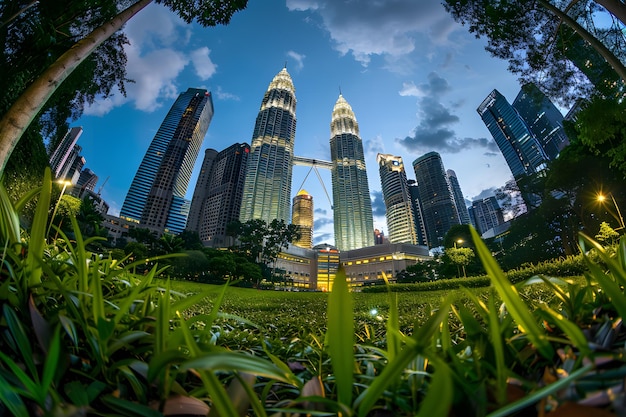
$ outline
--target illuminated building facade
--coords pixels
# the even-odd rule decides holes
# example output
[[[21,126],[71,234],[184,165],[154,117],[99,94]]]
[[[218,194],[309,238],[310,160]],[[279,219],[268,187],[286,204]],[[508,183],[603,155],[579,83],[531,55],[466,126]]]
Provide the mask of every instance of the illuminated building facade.
[[[132,182],[120,213],[120,217],[161,233],[165,232],[174,234],[182,232],[185,227],[189,210],[189,202],[184,198],[198,154],[214,112],[212,99],[210,93],[203,89],[190,88],[185,92],[180,94],[163,121],[149,147]]]
[[[240,214],[240,221],[245,222],[252,219],[262,219],[268,224],[275,219],[282,220],[288,223],[290,216],[291,190],[294,144],[296,125],[296,103],[295,90],[291,77],[284,67],[272,80],[264,96],[255,124],[246,171],[242,204]]]
[[[239,219],[246,165],[250,149],[248,144],[236,143],[220,152],[211,149],[207,149],[194,191],[190,208],[186,229],[197,232],[204,245],[214,247],[227,247],[233,244],[232,237],[227,236],[227,224]]]
[[[389,241],[392,243],[404,243],[417,244],[417,236],[415,226],[415,218],[408,188],[408,184],[403,162],[401,157],[388,154],[382,154],[378,153],[377,158],[381,182],[383,198],[386,206],[386,213],[387,225],[389,232]]]
[[[313,197],[304,190],[300,190],[293,200],[292,220],[292,224],[297,226],[300,233],[300,238],[292,243],[295,245],[305,248],[312,248],[314,216],[314,208]]]
[[[359,135],[359,128],[354,112],[346,100],[340,94],[332,112],[330,145],[331,151],[331,173],[333,196],[334,224],[335,243],[338,249],[343,251],[365,247],[374,245],[372,209],[362,141]]]
[[[326,244],[315,245],[314,249],[317,253],[317,263],[316,282],[314,288],[321,291],[332,291],[333,282],[340,264],[340,252],[336,247]]]

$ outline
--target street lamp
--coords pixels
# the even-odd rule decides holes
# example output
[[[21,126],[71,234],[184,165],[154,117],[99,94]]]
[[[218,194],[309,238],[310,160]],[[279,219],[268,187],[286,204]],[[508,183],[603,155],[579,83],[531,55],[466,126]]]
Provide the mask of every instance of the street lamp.
[[[63,185],[60,195],[54,207],[52,215],[49,226],[48,227],[47,234],[45,235],[49,235],[50,231],[50,229],[54,220],[61,200],[65,192],[67,187],[72,184],[71,181],[63,180],[58,183]]]
[[[458,239],[452,243],[454,243],[454,248],[457,249],[457,243],[460,245],[465,242],[464,241],[463,239]],[[463,264],[461,264],[464,276],[464,278],[466,278],[466,274],[465,265]],[[457,271],[460,276],[459,269],[457,264]]]
[[[617,218],[619,222],[619,227],[613,230],[618,230],[626,228],[625,227],[624,220],[622,216],[618,205],[612,193],[608,193],[615,207],[617,214]],[[600,193],[597,196],[597,201],[601,203],[603,203],[607,198],[604,194]]]
[[[328,247],[326,248],[327,256],[327,290],[330,290],[330,247]]]

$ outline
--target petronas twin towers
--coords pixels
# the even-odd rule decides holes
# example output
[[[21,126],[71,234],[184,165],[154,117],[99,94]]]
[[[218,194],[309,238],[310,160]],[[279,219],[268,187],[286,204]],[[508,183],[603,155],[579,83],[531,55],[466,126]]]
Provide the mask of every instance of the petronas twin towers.
[[[252,219],[262,219],[269,223],[274,219],[283,220],[289,224],[291,194],[291,189],[296,123],[296,106],[295,89],[289,73],[284,67],[274,78],[265,93],[255,125],[246,172],[240,218],[242,222]],[[359,135],[358,123],[351,107],[340,93],[332,113],[330,146],[331,150],[331,171],[333,198],[335,245],[341,251],[351,250],[374,245],[372,209],[362,141]]]

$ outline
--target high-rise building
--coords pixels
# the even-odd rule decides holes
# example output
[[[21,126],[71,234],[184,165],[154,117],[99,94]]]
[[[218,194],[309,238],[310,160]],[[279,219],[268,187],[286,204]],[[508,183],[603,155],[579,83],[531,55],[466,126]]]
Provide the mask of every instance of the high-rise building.
[[[53,150],[51,150],[50,161],[51,171],[55,178],[62,178],[63,173],[66,173],[73,162],[72,156],[77,142],[83,131],[82,127],[71,127],[68,131],[57,147]]]
[[[492,196],[484,199],[473,201],[472,206],[472,210],[473,224],[481,235],[490,229],[504,223],[504,219],[502,211],[495,197]]]
[[[263,98],[254,129],[247,166],[240,220],[245,222],[251,219],[261,219],[268,223],[276,219],[289,223],[294,144],[296,125],[296,105],[295,90],[291,77],[284,67],[272,80]]]
[[[430,152],[414,160],[413,163],[423,216],[427,234],[429,247],[435,247],[442,246],[445,235],[452,226],[460,224],[459,218],[442,160],[439,154],[435,152]]]
[[[460,224],[470,224],[470,219],[464,196],[461,190],[457,175],[454,170],[448,169],[446,172],[449,182],[452,194],[459,217]]]
[[[417,237],[417,245],[428,246],[427,234],[423,216],[422,211],[419,194],[419,189],[418,189],[416,180],[408,179],[407,181],[409,194],[410,196],[414,214],[415,216],[415,226]]]
[[[179,233],[184,229],[189,211],[189,202],[184,198],[198,154],[214,112],[212,98],[209,92],[203,89],[190,88],[185,92],[180,94],[163,121],[149,147],[132,182],[120,213],[120,217],[159,232]]]
[[[239,219],[246,165],[250,149],[248,144],[236,143],[220,152],[211,149],[207,149],[193,195],[186,229],[198,232],[201,241],[207,246],[218,247],[226,247],[232,245],[231,239],[227,234],[227,227],[229,223]]]
[[[548,158],[536,137],[532,133],[527,125],[517,112],[497,90],[493,90],[478,107],[477,111],[490,132],[503,155],[515,179],[538,172],[545,169]]]
[[[293,242],[294,245],[306,248],[312,248],[314,219],[313,215],[314,211],[313,197],[304,190],[300,190],[293,199],[292,222],[293,225],[297,226],[301,236],[299,239]]]
[[[354,113],[351,107],[340,93],[333,109],[330,128],[331,132],[330,146],[331,150],[331,175],[333,194],[334,226],[336,247],[341,251],[345,251],[374,245],[372,208],[367,175],[362,141],[359,135],[359,127]]]
[[[186,228],[185,230],[194,231],[200,234],[200,224],[203,219],[203,208],[209,192],[209,185],[211,181],[212,171],[213,164],[218,154],[218,151],[214,149],[208,148],[205,152],[202,164],[199,172],[191,202]]]
[[[542,92],[535,84],[530,83],[524,85],[515,99],[512,105],[528,126],[530,130],[538,140],[545,153],[550,160],[556,159],[562,149],[569,144],[569,140],[564,131],[563,126],[563,122],[564,118],[562,114],[556,107]]]
[[[389,232],[389,242],[394,243],[404,243],[417,244],[417,235],[415,227],[415,217],[408,188],[407,179],[403,161],[401,157],[388,154],[384,154],[378,153],[377,158],[381,182],[383,198],[386,206],[386,213],[387,225]]]
[[[74,188],[75,191],[76,189],[80,195],[85,190],[95,191],[94,190],[98,180],[98,176],[90,169],[87,168],[82,170]]]

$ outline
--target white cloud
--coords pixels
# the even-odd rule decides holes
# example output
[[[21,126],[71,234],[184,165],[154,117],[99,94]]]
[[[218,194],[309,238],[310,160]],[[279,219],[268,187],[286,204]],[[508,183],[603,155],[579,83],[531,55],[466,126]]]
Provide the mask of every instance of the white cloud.
[[[402,86],[402,88],[399,92],[400,97],[401,96],[409,96],[420,97],[424,96],[424,93],[417,87],[413,81],[409,82],[404,82]]]
[[[202,47],[191,52],[190,57],[192,63],[193,63],[196,73],[201,80],[205,80],[211,77],[215,74],[217,67],[212,61],[210,57],[210,50],[206,47]]]
[[[218,86],[216,91],[214,93],[217,98],[223,100],[227,100],[240,101],[240,99],[237,95],[227,92],[223,91],[222,87]]]
[[[364,0],[355,0],[347,2],[339,2],[332,0],[288,0],[287,7],[293,11],[308,11],[317,13],[322,17],[323,25],[335,43],[334,48],[343,54],[350,53],[366,67],[373,55],[380,55],[392,61],[412,52],[417,48],[425,49],[434,45],[447,42],[449,34],[458,26],[448,14],[439,2],[406,0],[396,0],[392,2]]]
[[[185,51],[190,39],[190,30],[184,22],[168,9],[160,5],[151,4],[130,20],[124,30],[131,44],[124,46],[128,61],[126,66],[127,77],[134,82],[126,84],[127,97],[122,96],[117,90],[110,98],[97,100],[93,105],[84,110],[87,115],[104,115],[113,109],[126,103],[131,103],[137,109],[149,112],[159,108],[164,100],[168,101],[178,95],[183,87],[177,86],[177,79],[184,69],[191,63],[199,79],[203,81],[213,76],[217,67],[210,59],[210,51],[206,46],[190,51]]]
[[[315,1],[305,0],[287,0],[286,5],[289,10],[296,11],[315,10],[319,8],[319,4]]]
[[[303,69],[304,65],[303,61],[306,57],[306,55],[297,53],[298,52],[292,51],[291,50],[287,52],[287,56],[294,60],[296,65],[295,64],[295,69],[299,71]]]

